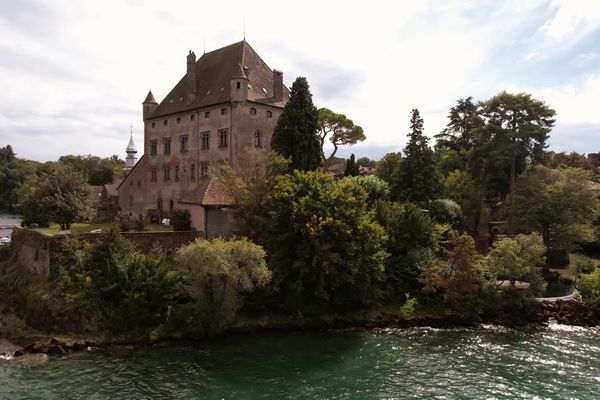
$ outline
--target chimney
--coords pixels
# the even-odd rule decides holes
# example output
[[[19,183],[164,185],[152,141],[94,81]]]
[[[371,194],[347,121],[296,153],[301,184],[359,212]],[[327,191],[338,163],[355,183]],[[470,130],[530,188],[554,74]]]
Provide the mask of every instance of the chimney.
[[[273,70],[273,97],[275,101],[283,101],[283,72],[282,72],[278,70]]]
[[[190,50],[187,56],[187,63],[186,84],[187,88],[186,89],[187,104],[191,104],[196,98],[196,57],[194,52]]]

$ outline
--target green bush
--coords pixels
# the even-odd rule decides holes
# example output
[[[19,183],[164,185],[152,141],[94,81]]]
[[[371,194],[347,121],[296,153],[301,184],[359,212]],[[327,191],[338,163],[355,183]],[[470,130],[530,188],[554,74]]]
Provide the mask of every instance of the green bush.
[[[271,273],[266,266],[264,250],[259,246],[245,239],[230,241],[218,238],[210,241],[200,239],[179,249],[176,258],[176,265],[183,279],[182,294],[192,300],[189,305],[191,326],[189,328],[194,332],[214,334],[233,322],[242,304],[242,294],[251,292],[258,287],[263,287],[271,280]]]
[[[65,244],[59,264],[59,273],[55,283],[58,296],[62,300],[64,309],[80,316],[82,325],[93,330],[114,332],[143,331],[157,327],[166,321],[170,307],[174,304],[178,279],[176,273],[167,262],[163,254],[157,253],[143,254],[136,250],[134,245],[114,230],[112,230],[97,243],[91,245],[77,241],[71,241]]]
[[[588,257],[578,254],[572,254],[570,257],[571,264],[574,264],[576,274],[580,274],[583,273],[587,274],[591,273],[596,270],[597,266],[594,260]]]
[[[596,302],[600,301],[600,269],[595,269],[594,271],[588,274],[584,274],[581,276],[577,286],[582,295],[584,299],[590,302]]]
[[[558,248],[549,248],[546,253],[546,258],[548,265],[552,268],[559,268],[567,266],[570,262],[569,257],[569,253],[566,249]]]
[[[191,231],[191,216],[189,211],[185,209],[175,209],[172,216],[173,220],[174,231]]]
[[[133,223],[134,223],[130,217],[130,216],[124,213],[119,213],[115,218],[115,222],[119,230],[119,232],[126,232],[130,231],[133,227]]]

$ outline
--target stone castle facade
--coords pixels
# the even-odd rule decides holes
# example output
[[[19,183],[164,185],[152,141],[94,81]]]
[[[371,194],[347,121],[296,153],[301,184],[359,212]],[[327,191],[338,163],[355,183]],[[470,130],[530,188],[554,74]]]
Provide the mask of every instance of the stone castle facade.
[[[269,153],[272,134],[278,119],[289,97],[289,90],[284,86],[282,72],[271,70],[245,40],[202,55],[198,60],[192,51],[187,55],[186,73],[159,104],[150,90],[143,104],[144,134],[143,155],[119,186],[119,204],[122,210],[134,217],[155,221],[170,217],[175,207],[188,209],[192,217],[192,226],[210,236],[225,234],[231,221],[231,214],[228,209],[232,202],[219,183],[209,176],[210,167],[228,163],[244,176],[253,170],[256,157]]]

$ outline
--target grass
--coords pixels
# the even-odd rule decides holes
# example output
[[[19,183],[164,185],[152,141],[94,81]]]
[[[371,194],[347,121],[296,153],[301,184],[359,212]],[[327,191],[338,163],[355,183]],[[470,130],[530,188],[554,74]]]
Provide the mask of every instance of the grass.
[[[94,230],[101,229],[102,231],[106,231],[110,228],[111,224],[109,223],[89,224],[91,223],[74,223],[71,227],[71,231],[73,234],[88,233]],[[149,224],[145,226],[144,232],[149,232],[157,232],[156,231],[167,232],[173,231],[173,225],[167,225]],[[56,234],[60,231],[60,226],[57,224],[52,224],[47,228],[35,228],[34,230],[42,233],[51,235]]]

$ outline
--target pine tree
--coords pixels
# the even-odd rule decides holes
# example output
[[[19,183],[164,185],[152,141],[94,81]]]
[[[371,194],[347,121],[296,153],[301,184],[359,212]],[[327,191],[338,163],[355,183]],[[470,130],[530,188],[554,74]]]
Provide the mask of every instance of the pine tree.
[[[359,167],[355,160],[355,155],[351,153],[351,157],[346,161],[346,167],[344,175],[347,176],[356,176],[360,175],[360,172]]]
[[[404,149],[405,157],[402,162],[402,166],[399,172],[399,185],[400,189],[399,198],[403,200],[414,202],[422,202],[434,199],[439,186],[437,174],[435,168],[434,155],[432,150],[428,144],[428,138],[423,133],[423,121],[418,110],[414,108],[411,112],[411,121],[410,132],[408,135],[409,141]]]
[[[298,77],[292,85],[290,99],[283,110],[273,134],[271,145],[273,150],[291,159],[290,168],[306,171],[319,169],[321,162],[322,153],[318,133],[319,129],[317,109],[313,104],[308,82],[305,77]]]

